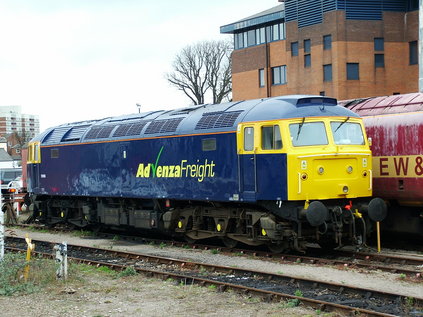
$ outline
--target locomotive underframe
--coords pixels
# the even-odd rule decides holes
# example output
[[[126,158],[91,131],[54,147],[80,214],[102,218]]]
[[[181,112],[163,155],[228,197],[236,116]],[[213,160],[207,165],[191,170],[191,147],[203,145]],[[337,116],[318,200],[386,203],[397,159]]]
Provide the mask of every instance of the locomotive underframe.
[[[33,195],[32,199],[34,216],[43,222],[51,225],[59,223],[70,223],[78,227],[93,227],[106,226],[118,229],[153,230],[172,235],[183,236],[190,241],[211,238],[220,238],[228,247],[234,247],[238,241],[252,246],[267,245],[272,251],[279,252],[288,249],[305,250],[307,242],[316,242],[325,246],[340,246],[347,242],[357,244],[364,243],[371,229],[370,223],[357,211],[365,209],[365,204],[345,208],[342,200],[326,201],[328,213],[322,223],[312,225],[302,202],[263,201],[256,205],[229,203],[210,203],[187,201],[171,201],[163,199],[149,200],[138,199],[38,196]]]

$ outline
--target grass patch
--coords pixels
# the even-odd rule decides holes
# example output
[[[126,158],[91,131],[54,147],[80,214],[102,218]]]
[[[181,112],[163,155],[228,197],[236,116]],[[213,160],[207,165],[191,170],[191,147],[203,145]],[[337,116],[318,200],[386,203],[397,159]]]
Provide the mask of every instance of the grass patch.
[[[27,280],[25,282],[24,273],[24,269],[27,263],[23,254],[16,254],[6,253],[2,262],[0,262],[0,295],[5,296],[10,296],[16,294],[28,294],[36,292],[45,286],[55,281],[55,267],[54,262],[39,258],[33,258],[30,263],[30,267]]]
[[[83,229],[79,230],[72,231],[72,235],[78,237],[95,237],[96,235],[96,233],[92,231],[86,230],[81,230]]]

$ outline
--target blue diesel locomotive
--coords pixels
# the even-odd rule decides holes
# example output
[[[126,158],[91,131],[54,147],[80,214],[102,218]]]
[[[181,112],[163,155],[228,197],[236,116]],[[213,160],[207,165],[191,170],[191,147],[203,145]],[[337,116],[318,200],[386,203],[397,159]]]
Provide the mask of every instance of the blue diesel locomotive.
[[[364,242],[372,221],[382,221],[386,214],[386,206],[382,200],[372,197],[372,163],[371,154],[361,119],[357,114],[337,105],[336,99],[319,96],[284,96],[279,97],[211,105],[198,105],[170,111],[157,111],[98,120],[66,124],[51,128],[31,140],[28,151],[28,189],[31,196],[34,217],[45,223],[67,222],[79,226],[106,226],[139,230],[150,229],[170,234],[182,235],[191,240],[219,237],[229,247],[241,242],[251,245],[268,245],[274,252],[289,249],[304,250],[306,242],[346,244]]]

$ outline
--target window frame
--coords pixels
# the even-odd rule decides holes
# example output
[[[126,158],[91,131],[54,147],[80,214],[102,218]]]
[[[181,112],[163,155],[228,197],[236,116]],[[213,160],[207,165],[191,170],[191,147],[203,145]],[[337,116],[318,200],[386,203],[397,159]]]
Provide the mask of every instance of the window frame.
[[[265,125],[261,126],[260,133],[261,131],[261,143],[260,145],[262,150],[266,151],[270,151],[279,150],[283,148],[283,146],[281,134],[281,130],[279,125],[275,124],[276,125]],[[268,136],[271,136],[270,144],[270,148],[264,146],[265,143],[268,143],[269,140],[266,140],[263,138]],[[267,133],[269,132],[264,132],[265,128],[267,130],[271,130],[271,134]]]
[[[298,51],[298,41],[294,41],[296,42],[291,42],[291,57],[298,56],[299,52]]]
[[[311,39],[304,39],[303,44],[304,54],[308,53],[309,55],[311,52]]]
[[[323,81],[326,82],[331,82],[333,79],[332,68],[332,64],[327,64],[323,65]],[[328,74],[327,70],[330,69],[330,76],[328,76],[329,72]]]
[[[418,41],[410,41],[409,44],[409,65],[418,65]]]
[[[249,152],[254,151],[254,147],[255,143],[254,138],[254,127],[250,126],[246,126],[243,130],[243,150],[247,152]],[[247,133],[247,131],[251,131],[253,133]],[[247,145],[248,143],[249,147],[247,149]],[[252,140],[252,144],[250,144],[251,142]],[[248,141],[247,139],[248,136]]]
[[[346,63],[346,72],[347,80],[358,80],[360,79],[359,68],[359,63]]]
[[[262,68],[258,70],[259,82],[259,86],[260,88],[265,87],[265,75],[264,68]]]
[[[384,51],[384,38],[382,37],[375,37],[374,40],[374,51]]]
[[[332,48],[332,35],[330,34],[326,35],[323,35],[323,50],[331,50]]]
[[[271,68],[272,74],[272,85],[282,85],[287,84],[286,71],[286,65],[282,65],[280,66],[273,67]],[[275,74],[279,74],[279,76],[275,76]],[[275,80],[276,78],[277,80],[277,81]]]
[[[375,68],[384,68],[385,66],[384,55],[383,53],[381,54],[374,54],[374,62]]]
[[[304,67],[307,68],[311,67],[311,54],[305,54],[304,57]]]

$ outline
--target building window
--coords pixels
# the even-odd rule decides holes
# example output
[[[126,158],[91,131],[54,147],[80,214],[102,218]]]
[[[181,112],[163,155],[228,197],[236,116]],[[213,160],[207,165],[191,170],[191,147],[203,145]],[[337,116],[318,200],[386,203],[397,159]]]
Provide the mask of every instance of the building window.
[[[256,28],[243,32],[235,33],[234,36],[234,49],[240,49],[252,46],[263,44],[267,42],[276,41],[285,39],[285,23],[278,23],[268,26],[264,27]]]
[[[286,84],[287,80],[286,79],[286,65],[282,65],[284,66],[272,67],[272,85],[275,85]]]
[[[377,51],[384,51],[384,38],[374,38],[374,50]]]
[[[256,29],[256,45],[258,45],[262,44],[266,42],[265,33],[265,29],[263,26],[262,28]]]
[[[347,80],[359,80],[359,63],[347,63],[346,67],[347,73]]]
[[[412,65],[418,64],[418,45],[417,41],[411,41],[413,42],[409,42],[409,64]]]
[[[408,0],[408,11],[417,10],[419,9],[419,0]]]
[[[264,87],[265,85],[265,76],[264,69],[259,69],[259,87]]]
[[[325,91],[320,91],[319,94],[321,96],[325,96]]]
[[[306,54],[305,56],[304,54],[304,67],[311,67],[311,56],[310,54]]]
[[[291,42],[291,56],[298,56],[298,42]]]
[[[332,81],[332,64],[326,64],[328,65],[323,65],[323,80],[326,81]]]
[[[331,50],[332,46],[332,39],[331,35],[324,35],[323,38],[323,49],[326,50]]]
[[[374,57],[375,66],[376,68],[380,67],[384,67],[385,66],[384,63],[384,54],[375,54]]]
[[[248,46],[254,46],[256,43],[256,34],[255,30],[251,30],[246,33],[247,35],[247,40]]]
[[[304,39],[304,53],[310,53],[311,51],[311,41],[310,39],[306,39],[305,41]]]

